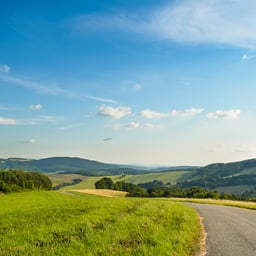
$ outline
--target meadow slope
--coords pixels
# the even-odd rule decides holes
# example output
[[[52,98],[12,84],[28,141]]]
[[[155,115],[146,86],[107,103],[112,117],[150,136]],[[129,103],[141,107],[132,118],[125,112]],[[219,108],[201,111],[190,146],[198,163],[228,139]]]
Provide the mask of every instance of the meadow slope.
[[[119,198],[109,198],[78,193],[68,194],[50,191],[51,192],[32,192],[18,193],[0,196],[0,256],[7,256],[23,255],[30,256],[49,256],[53,255],[70,256],[87,255],[85,256],[104,255],[108,256],[115,255],[145,255],[149,256],[176,255],[183,256],[194,255],[198,250],[201,229],[197,212],[193,209],[180,203],[157,199]]]

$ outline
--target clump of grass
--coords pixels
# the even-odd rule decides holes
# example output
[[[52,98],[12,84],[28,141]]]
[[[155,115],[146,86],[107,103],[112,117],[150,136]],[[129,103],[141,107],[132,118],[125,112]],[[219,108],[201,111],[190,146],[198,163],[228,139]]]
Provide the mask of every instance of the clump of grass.
[[[25,193],[5,195],[0,197],[0,255],[8,256],[21,255],[31,256],[72,255],[78,256],[83,255],[89,256],[99,255],[103,256],[120,255],[145,255],[150,256],[177,255],[181,256],[194,255],[198,249],[200,226],[196,211],[189,207],[178,203],[165,200],[153,199],[123,198],[106,198],[97,196],[81,194],[71,195],[54,192],[30,192]]]

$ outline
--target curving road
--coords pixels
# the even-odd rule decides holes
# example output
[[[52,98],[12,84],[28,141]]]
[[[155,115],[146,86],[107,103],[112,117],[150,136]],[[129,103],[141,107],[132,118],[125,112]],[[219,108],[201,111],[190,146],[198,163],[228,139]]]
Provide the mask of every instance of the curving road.
[[[207,233],[207,256],[252,256],[256,255],[256,211],[248,210],[232,207],[212,205],[191,203],[187,203],[196,209],[200,214],[203,218],[203,222]]]

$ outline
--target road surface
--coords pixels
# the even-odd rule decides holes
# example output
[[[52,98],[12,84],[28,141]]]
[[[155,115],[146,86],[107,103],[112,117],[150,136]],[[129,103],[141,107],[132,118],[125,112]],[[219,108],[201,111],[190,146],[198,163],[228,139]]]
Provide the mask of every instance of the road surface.
[[[203,219],[203,223],[205,227],[207,234],[207,256],[256,256],[256,211],[243,209],[234,207],[211,205],[203,204],[189,203],[189,205],[195,208],[200,214]]]

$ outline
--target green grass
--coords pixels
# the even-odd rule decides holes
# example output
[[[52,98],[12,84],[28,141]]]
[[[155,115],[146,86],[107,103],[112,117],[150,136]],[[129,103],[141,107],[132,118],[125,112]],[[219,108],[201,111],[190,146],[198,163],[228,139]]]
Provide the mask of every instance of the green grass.
[[[169,182],[172,184],[176,184],[176,182],[184,177],[189,174],[191,174],[191,171],[173,171],[169,172],[161,172],[145,174],[137,175],[126,175],[123,177],[120,175],[106,176],[92,177],[70,174],[48,174],[49,179],[50,178],[54,185],[55,185],[66,182],[71,182],[73,179],[78,178],[82,179],[83,181],[78,184],[66,187],[61,188],[61,190],[72,189],[91,189],[95,188],[94,184],[99,180],[104,177],[108,177],[112,179],[114,182],[121,181],[125,181],[130,182],[136,184],[150,182],[156,180],[162,181],[165,184]]]
[[[256,202],[237,201],[233,200],[224,200],[206,199],[188,198],[169,198],[171,199],[167,199],[167,200],[183,202],[191,202],[205,204],[212,204],[219,205],[236,207],[253,210],[256,210]]]
[[[135,184],[150,182],[156,180],[162,181],[165,184],[169,182],[172,184],[176,184],[177,180],[181,178],[182,176],[186,174],[191,173],[190,171],[173,171],[169,172],[163,172],[153,173],[138,175],[134,175],[127,179],[128,182],[131,182]]]
[[[44,256],[59,255],[63,256],[82,255],[89,256],[99,255],[103,256],[120,255],[137,255],[154,256],[173,255],[181,256],[194,255],[198,248],[201,229],[196,211],[189,207],[176,202],[157,199],[119,198],[107,198],[81,194],[68,195],[57,192],[29,192],[17,194],[0,195],[0,256],[26,255]]]
[[[62,174],[50,173],[46,175],[50,178],[51,182],[52,180],[53,186],[54,186],[58,185],[62,183],[69,183],[73,181],[75,179],[87,180],[90,177],[80,175],[78,174]]]
[[[81,189],[93,189],[95,188],[95,184],[96,182],[104,177],[108,177],[112,179],[113,181],[114,182],[126,180],[130,177],[129,175],[122,177],[122,175],[117,175],[113,176],[107,176],[91,177],[87,177],[81,182],[75,185],[67,186],[60,189],[61,190]]]

